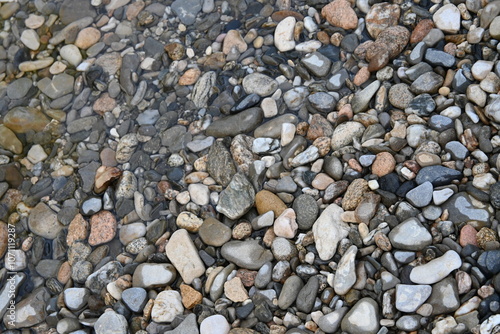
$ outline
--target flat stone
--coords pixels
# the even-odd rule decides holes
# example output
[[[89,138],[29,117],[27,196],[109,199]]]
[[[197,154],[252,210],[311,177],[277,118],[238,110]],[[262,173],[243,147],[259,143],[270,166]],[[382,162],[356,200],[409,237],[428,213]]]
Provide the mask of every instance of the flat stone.
[[[254,204],[255,196],[254,188],[243,173],[236,173],[233,177],[225,190],[221,193],[218,204],[216,208],[218,212],[220,212],[231,219],[237,219],[244,215]]]
[[[340,217],[343,212],[344,212],[342,208],[335,204],[330,204],[321,214],[312,227],[314,238],[318,252],[320,258],[325,261],[330,260],[336,253],[338,242],[349,235],[349,227]]]
[[[318,77],[322,77],[326,76],[329,72],[331,64],[331,61],[325,56],[319,52],[314,52],[307,55],[301,59],[302,64],[314,75]]]
[[[266,75],[259,73],[255,72],[246,76],[243,80],[242,83],[244,89],[247,94],[256,94],[262,97],[268,96],[274,93],[278,87],[278,82],[270,77]]]
[[[242,268],[253,270],[257,270],[265,263],[273,260],[273,256],[271,252],[261,246],[257,240],[248,240],[244,241],[230,241],[222,246],[221,251],[222,256],[228,261],[233,263]]]
[[[356,28],[358,19],[355,11],[351,8],[351,4],[345,0],[334,0],[327,5],[322,8],[321,13],[331,25],[342,28],[347,30]]]
[[[31,231],[36,234],[43,237],[51,240],[56,238],[59,233],[64,227],[59,223],[57,218],[57,214],[50,209],[46,204],[42,203],[38,203],[30,212],[28,219],[28,225]]]
[[[153,321],[161,323],[166,322],[172,322],[176,316],[180,315],[184,312],[184,308],[182,302],[181,296],[178,291],[171,290],[167,290],[159,293],[154,301],[153,307],[151,311],[151,317]]]
[[[404,250],[408,250],[415,251],[421,250],[428,246],[432,243],[432,236],[427,230],[416,218],[412,217],[404,221],[391,230],[388,236],[390,240],[393,247]]]
[[[153,288],[166,286],[170,284],[174,281],[176,277],[176,273],[175,268],[170,264],[158,263],[142,263],[138,265],[133,274],[133,287],[139,287],[148,289]]]
[[[410,313],[414,312],[428,299],[432,292],[432,287],[429,285],[410,285],[398,284],[396,287],[396,294],[395,305],[398,310],[402,312]]]
[[[460,28],[461,18],[459,9],[453,4],[448,4],[443,6],[436,11],[433,16],[433,20],[436,27],[444,32],[454,34],[458,32]]]
[[[234,137],[239,134],[246,134],[256,129],[262,123],[263,117],[263,112],[261,108],[255,107],[243,111],[235,115],[228,116],[215,121],[209,125],[205,133],[209,136],[220,138],[228,136]]]
[[[231,239],[231,229],[227,226],[214,218],[210,217],[205,219],[198,232],[203,242],[208,245],[213,246],[219,247],[223,245]]]
[[[6,114],[3,119],[3,125],[16,133],[25,133],[31,130],[38,132],[43,131],[48,124],[50,119],[37,109],[30,107],[15,107]]]
[[[197,14],[201,11],[202,7],[202,2],[198,0],[177,0],[172,3],[172,10],[179,18],[182,23],[186,25],[191,25],[195,23],[196,18]]]
[[[431,183],[427,181],[406,193],[406,198],[413,206],[421,208],[427,206],[431,202],[433,194],[433,187]]]
[[[378,332],[380,326],[379,323],[379,307],[375,301],[368,297],[366,297],[359,300],[349,311],[344,317],[341,323],[342,332],[343,331],[353,334],[374,334]]]
[[[356,271],[355,260],[357,253],[358,249],[355,245],[351,245],[347,250],[342,256],[338,264],[337,270],[335,276],[333,286],[336,294],[341,295],[345,295],[349,291],[356,281]]]
[[[199,277],[205,273],[205,266],[200,258],[196,247],[190,237],[187,231],[183,229],[179,229],[173,233],[169,240],[165,249],[167,257],[168,257],[181,276],[183,280],[186,284],[191,284],[194,279]]]
[[[410,280],[415,283],[420,284],[433,284],[440,281],[454,270],[459,268],[462,264],[460,257],[455,251],[451,250],[446,252],[443,256],[437,258],[423,265],[413,268],[410,274]]]
[[[73,92],[74,77],[71,76],[65,73],[60,74],[56,75],[51,79],[46,77],[39,81],[37,85],[39,89],[51,99],[56,99]]]
[[[47,315],[46,308],[50,298],[50,294],[48,288],[42,287],[35,290],[23,298],[20,302],[16,303],[15,321],[10,321],[9,312],[6,313],[3,318],[3,322],[7,329],[30,328],[45,320]]]
[[[448,210],[449,214],[449,220],[454,221],[459,221],[466,222],[471,221],[488,222],[492,214],[490,205],[476,200],[471,196],[463,192],[459,192],[451,197],[448,201],[447,200],[441,208]]]
[[[415,180],[420,185],[427,181],[431,182],[434,187],[450,184],[453,180],[458,180],[462,177],[462,173],[460,171],[448,168],[443,166],[436,165],[422,168],[419,172]]]

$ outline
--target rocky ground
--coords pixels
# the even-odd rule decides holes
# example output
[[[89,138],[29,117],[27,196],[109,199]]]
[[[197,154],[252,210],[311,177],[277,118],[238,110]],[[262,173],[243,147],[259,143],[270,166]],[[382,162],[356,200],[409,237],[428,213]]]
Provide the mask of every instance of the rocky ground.
[[[379,333],[500,333],[500,185],[499,178],[500,78],[500,1],[474,0],[373,1],[369,0],[157,0],[23,0],[0,3],[0,186],[0,312],[2,333],[125,333],[240,334],[263,333]]]

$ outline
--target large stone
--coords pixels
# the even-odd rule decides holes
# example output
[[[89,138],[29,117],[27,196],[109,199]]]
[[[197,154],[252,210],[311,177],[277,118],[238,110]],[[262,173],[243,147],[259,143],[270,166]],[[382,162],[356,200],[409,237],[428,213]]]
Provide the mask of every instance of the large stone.
[[[449,211],[449,217],[448,219],[454,222],[467,222],[471,221],[480,222],[483,224],[488,223],[493,213],[493,208],[487,203],[479,201],[465,192],[459,192],[453,196],[443,204],[443,208]]]
[[[232,159],[231,154],[221,141],[215,141],[211,148],[208,155],[207,168],[208,173],[213,177],[215,181],[224,186],[228,186],[236,172],[236,168]]]
[[[2,124],[1,126],[0,124],[0,147],[1,147],[14,153],[15,154],[21,154],[23,150],[23,146],[22,142],[18,139],[14,132]]]
[[[261,123],[263,119],[263,114],[262,109],[258,107],[254,107],[243,111],[237,114],[222,118],[215,121],[209,125],[205,132],[209,136],[213,136],[218,138],[227,137],[233,137],[239,134],[246,134],[256,129]]]
[[[246,76],[243,80],[242,83],[244,89],[247,94],[256,94],[262,97],[268,96],[272,94],[277,90],[278,86],[278,82],[272,78],[266,75],[259,73],[255,72]]]
[[[359,122],[350,121],[341,124],[335,128],[332,136],[331,145],[333,150],[338,150],[341,148],[352,144],[354,140],[359,140],[363,134],[365,127]]]
[[[31,293],[15,305],[15,311],[12,315],[10,311],[6,312],[3,318],[3,322],[7,329],[31,328],[43,321],[44,321],[47,315],[46,308],[50,298],[50,294],[48,289],[42,286]]]
[[[355,245],[351,245],[348,249],[343,255],[338,264],[337,270],[335,275],[333,287],[337,295],[345,295],[349,291],[356,281],[356,266],[355,260],[357,253],[358,249]]]
[[[413,217],[406,220],[400,224],[393,228],[389,234],[389,238],[393,247],[403,250],[407,250],[416,251],[421,250],[428,246],[432,243],[432,236],[424,226],[419,222],[417,218]]]
[[[30,230],[37,235],[41,236],[48,239],[55,239],[63,227],[59,222],[57,218],[57,214],[53,211],[44,203],[40,202],[32,209],[28,218],[28,225]]]
[[[410,313],[414,312],[428,299],[432,292],[432,287],[429,285],[408,285],[398,284],[396,287],[396,296],[395,305],[398,310],[402,312]]]
[[[335,204],[330,204],[321,214],[312,227],[317,250],[320,258],[325,261],[330,260],[335,254],[339,242],[349,234],[349,227],[341,218],[341,214],[344,212],[342,208]]]
[[[178,17],[183,24],[188,25],[195,23],[197,14],[201,11],[202,7],[202,1],[198,0],[177,0],[172,3],[171,7],[173,11]]]
[[[351,334],[374,334],[378,332],[380,326],[379,323],[379,306],[373,299],[366,297],[358,301],[344,317],[341,323],[342,330]]]
[[[274,260],[271,251],[262,247],[257,240],[247,240],[245,241],[231,241],[222,246],[221,251],[221,255],[228,261],[233,263],[242,268],[253,270],[260,269],[266,262]]]
[[[462,261],[458,253],[452,250],[449,250],[443,255],[423,265],[418,266],[413,269],[410,274],[410,280],[417,284],[433,284],[440,281],[447,276],[454,270],[460,268]]]
[[[163,263],[140,263],[135,270],[133,276],[133,287],[149,288],[153,288],[166,286],[170,284],[174,281],[176,277],[176,273],[175,269],[171,264]]]
[[[74,77],[69,75],[65,73],[55,75],[51,80],[47,76],[38,82],[38,88],[47,96],[52,99],[56,99],[73,92]]]
[[[49,121],[48,117],[43,114],[42,112],[37,109],[30,107],[16,107],[12,109],[4,116],[3,121],[4,126],[10,129],[16,133],[25,133],[29,131],[41,132],[48,125]]]
[[[205,267],[199,256],[197,249],[187,231],[183,229],[179,229],[172,234],[166,246],[166,255],[177,270],[186,284],[191,284],[194,279],[199,277],[205,273]]]
[[[226,188],[220,195],[218,204],[216,208],[218,212],[233,220],[237,219],[244,215],[254,204],[255,194],[254,188],[243,173],[236,173],[233,177],[231,181]]]

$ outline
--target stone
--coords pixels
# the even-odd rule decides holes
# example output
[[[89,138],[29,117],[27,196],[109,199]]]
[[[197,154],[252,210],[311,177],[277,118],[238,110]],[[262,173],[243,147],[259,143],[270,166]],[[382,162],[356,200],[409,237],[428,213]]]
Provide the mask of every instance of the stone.
[[[227,187],[232,180],[234,175],[236,174],[236,169],[230,153],[226,147],[220,141],[216,141],[210,149],[208,156],[207,166],[207,170],[211,177],[213,177],[216,182],[226,187]],[[237,185],[245,181],[240,177],[238,177],[236,185]]]
[[[408,250],[415,251],[422,250],[428,246],[432,243],[432,236],[422,224],[416,218],[412,217],[404,221],[391,230],[388,236],[390,240],[393,247],[403,250]]]
[[[299,229],[304,230],[309,230],[312,226],[318,216],[319,208],[316,202],[312,196],[306,194],[302,194],[295,199],[293,203],[293,208],[296,214],[296,219]]]
[[[177,16],[183,24],[187,25],[191,25],[195,23],[196,18],[197,14],[201,11],[202,7],[202,2],[199,0],[175,0],[171,6],[172,10]]]
[[[379,308],[376,302],[372,298],[366,297],[359,300],[349,311],[342,320],[341,325],[341,330],[353,334],[374,334],[378,332],[380,326],[379,323]]]
[[[242,302],[248,299],[249,298],[248,293],[245,288],[240,278],[239,277],[235,277],[230,280],[225,282],[224,285],[224,293],[228,299],[229,299],[234,302]]]
[[[402,312],[410,313],[414,312],[428,299],[432,292],[432,287],[429,285],[409,285],[399,284],[396,286],[395,305],[398,310]]]
[[[176,220],[176,225],[180,228],[185,229],[190,232],[194,233],[198,232],[199,229],[203,223],[203,220],[192,213],[187,211],[184,211],[179,214]]]
[[[433,284],[440,281],[450,273],[454,270],[459,268],[462,264],[460,257],[455,251],[449,249],[444,255],[433,260],[423,265],[413,268],[410,274],[410,280],[415,283],[420,284]]]
[[[460,27],[461,18],[459,9],[453,4],[448,4],[443,6],[436,11],[433,16],[433,20],[436,27],[444,32],[448,33],[453,34],[457,33],[459,31]]]
[[[463,192],[459,192],[447,200],[442,206],[443,210],[448,210],[449,216],[448,220],[455,221],[460,221],[464,222],[473,221],[484,222],[484,223],[488,222],[491,216],[491,207],[487,204],[476,200],[468,194]]]
[[[184,284],[183,283],[180,287],[180,294],[181,292],[183,306],[187,309],[191,309],[202,302],[203,295],[188,285]]]
[[[410,204],[414,206],[419,208],[427,206],[431,201],[433,197],[433,187],[431,183],[427,181],[406,193],[406,198]]]
[[[331,61],[325,56],[319,52],[315,52],[308,54],[304,57],[303,57],[301,61],[304,66],[314,75],[318,77],[323,77],[327,75],[330,71]]]
[[[40,42],[38,34],[34,30],[30,29],[25,29],[21,35],[20,39],[26,47],[32,50],[37,50],[40,46]]]
[[[274,35],[274,43],[276,47],[279,51],[284,52],[292,50],[295,48],[294,33],[294,28],[296,23],[296,19],[292,16],[288,16],[277,24]]]
[[[15,107],[6,114],[3,119],[3,125],[11,130],[16,133],[25,133],[31,131],[40,132],[44,130],[49,123],[49,119],[42,112],[37,109],[29,107]]]
[[[192,313],[186,316],[186,317],[179,326],[178,326],[173,330],[164,332],[164,334],[199,334],[198,325],[196,319],[196,314]]]
[[[217,314],[205,318],[200,325],[200,334],[228,334],[231,328],[225,317],[219,314]]]
[[[183,229],[179,229],[172,234],[165,248],[166,254],[170,261],[177,270],[186,284],[191,284],[194,279],[199,277],[205,273],[205,266],[200,258],[196,247],[190,237],[187,231]]]
[[[355,11],[351,8],[351,4],[345,0],[334,0],[327,5],[322,8],[321,13],[331,25],[342,28],[348,30],[357,28],[358,19]]]
[[[24,77],[13,81],[7,86],[7,94],[10,99],[20,99],[27,95],[30,89],[33,85],[33,81],[28,78]]]
[[[242,268],[253,270],[257,270],[267,262],[272,260],[273,256],[271,252],[261,246],[257,240],[248,240],[244,241],[231,241],[223,245],[221,249],[221,255],[228,261],[233,263]]]
[[[375,159],[372,165],[372,173],[378,176],[381,177],[388,174],[393,172],[396,164],[396,162],[393,156],[388,152],[382,152],[377,154]]]
[[[332,150],[337,150],[341,148],[352,144],[354,140],[359,140],[363,134],[365,127],[361,123],[350,121],[341,124],[335,128],[333,133],[331,142]]]
[[[361,201],[365,193],[369,191],[368,182],[363,179],[356,179],[348,186],[342,202],[342,208],[347,211],[355,210],[358,205]]]
[[[39,81],[37,85],[40,90],[51,99],[56,99],[73,92],[74,77],[69,75],[65,73],[61,73],[53,76],[51,80],[47,77],[46,77]]]
[[[101,34],[99,30],[93,27],[88,27],[83,29],[78,33],[78,34],[76,39],[74,45],[79,48],[85,50],[96,44],[100,40],[101,36]]]
[[[341,295],[345,295],[349,291],[356,281],[356,269],[355,260],[357,253],[358,249],[355,245],[351,245],[347,250],[342,256],[338,264],[333,284],[334,289],[336,294]]]
[[[296,222],[296,216],[295,212],[292,208],[288,208],[283,211],[281,215],[277,217],[274,223],[274,233],[279,237],[283,237],[289,239],[294,238],[298,228],[298,224]]]
[[[462,173],[460,171],[437,165],[422,168],[419,172],[415,180],[419,185],[427,181],[431,182],[434,187],[446,185],[450,184],[454,180],[458,180],[462,177]]]
[[[255,194],[254,188],[243,173],[238,173],[233,176],[231,181],[223,192],[221,193],[218,204],[216,208],[218,212],[220,212],[231,219],[237,219],[244,215],[254,204]]]
[[[110,241],[115,237],[117,228],[117,222],[115,216],[111,212],[103,210],[93,215],[90,220],[90,232],[88,242],[91,246],[95,246],[100,245],[106,243]]]
[[[333,333],[337,332],[337,331],[340,326],[342,320],[349,309],[346,307],[342,307],[337,309],[330,313],[324,315],[319,318],[318,323],[319,328],[326,333]]]
[[[445,278],[439,282],[433,285],[432,293],[426,303],[432,305],[432,315],[443,314],[453,312],[459,308],[460,304],[460,299],[458,294],[457,283],[453,277],[450,276]]]
[[[142,312],[147,301],[147,293],[145,289],[138,287],[135,287],[124,290],[121,296],[124,304],[133,312],[137,313]]]
[[[205,244],[212,246],[219,247],[223,245],[231,239],[231,228],[222,223],[214,218],[210,217],[204,220],[201,226],[198,231],[200,237]]]
[[[95,18],[96,16],[96,12],[94,8],[89,1],[65,0],[62,4],[59,11],[59,16],[61,21],[65,26],[73,22],[86,17]]]
[[[397,25],[400,15],[400,8],[395,4],[382,3],[378,3],[371,6],[370,10],[367,14],[365,20],[367,29],[370,35],[375,38],[386,28]]]
[[[59,222],[57,218],[57,214],[50,209],[46,204],[40,202],[31,210],[28,219],[28,225],[30,230],[35,234],[51,240],[55,239],[63,227]]]
[[[48,289],[44,287],[40,287],[26,296],[19,302],[15,304],[15,312],[14,319],[10,319],[10,314],[8,311],[3,317],[3,322],[7,329],[30,328],[45,320],[47,314],[46,307],[50,298],[50,294]]]
[[[78,67],[82,61],[82,56],[78,47],[74,45],[70,44],[67,44],[60,49],[60,54],[62,58],[75,67]]]
[[[175,269],[171,264],[161,263],[142,263],[138,265],[133,274],[133,286],[147,289],[161,287],[169,285],[174,281],[176,277],[176,273]]]
[[[277,81],[266,75],[259,73],[255,72],[246,76],[245,77],[242,82],[243,88],[247,94],[256,94],[262,97],[266,97],[274,93],[278,87]]]
[[[199,108],[203,108],[207,106],[207,102],[212,89],[215,84],[216,78],[216,74],[214,71],[210,71],[203,74],[196,83],[191,94],[191,99],[195,105]],[[183,0],[183,3],[193,1],[198,1],[196,0],[191,0],[185,1]],[[175,2],[180,2],[180,0],[176,0]]]
[[[73,311],[78,311],[87,304],[88,298],[90,295],[90,291],[85,288],[69,288],[64,291],[64,302],[66,306],[69,309]]]
[[[262,122],[264,114],[261,108],[255,107],[243,111],[235,115],[228,116],[215,121],[209,125],[205,132],[207,135],[219,138],[229,136],[233,137],[239,134],[246,134],[256,129]]]
[[[234,47],[240,53],[244,53],[247,49],[247,45],[243,38],[238,30],[229,30],[227,33],[223,43],[223,49],[222,49],[224,54],[228,55]]]
[[[180,315],[184,312],[184,308],[182,304],[182,300],[181,296],[178,291],[171,290],[167,290],[159,293],[154,301],[153,307],[151,311],[151,317],[153,321],[161,323],[166,322],[172,322],[176,316]]]
[[[321,214],[314,224],[312,229],[317,250],[320,258],[325,261],[330,260],[336,253],[338,242],[349,235],[349,227],[340,217],[343,212],[344,212],[342,208],[335,204],[330,204]]]
[[[260,190],[255,196],[255,205],[259,214],[262,215],[270,211],[274,211],[274,216],[276,217],[280,216],[287,207],[283,201],[277,196],[271,192],[267,190]]]
[[[23,150],[23,146],[22,142],[18,139],[14,132],[5,126],[4,125],[0,125],[0,146],[4,149],[8,150],[15,154],[21,154]]]

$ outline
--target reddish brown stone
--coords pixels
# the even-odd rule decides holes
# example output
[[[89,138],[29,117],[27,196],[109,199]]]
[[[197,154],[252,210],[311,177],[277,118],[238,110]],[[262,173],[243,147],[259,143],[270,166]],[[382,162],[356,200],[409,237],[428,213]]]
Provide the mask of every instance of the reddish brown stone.
[[[252,287],[254,284],[255,279],[258,272],[245,269],[241,269],[237,271],[236,276],[240,278],[242,282],[245,287]]]
[[[469,244],[476,246],[478,246],[476,237],[477,233],[476,229],[472,226],[467,224],[468,225],[464,225],[460,231],[460,233],[459,244],[463,247],[464,247]]]
[[[182,86],[192,85],[195,84],[201,74],[200,70],[196,68],[191,68],[193,69],[188,69],[179,79],[179,80],[178,84]]]
[[[102,166],[97,169],[95,177],[95,181],[94,190],[97,193],[101,193],[105,191],[112,182],[116,180],[121,176],[122,172],[118,167],[112,167]]]
[[[328,121],[328,120],[319,114],[315,114],[311,117],[311,121],[309,123],[309,127],[307,133],[307,139],[313,141],[320,137],[331,137],[333,134],[333,129],[332,125]]]
[[[165,46],[164,48],[168,55],[172,60],[178,60],[182,59],[185,55],[185,48],[182,44],[174,42],[175,43],[170,43]]]
[[[336,27],[340,27],[347,30],[353,29],[357,28],[358,20],[357,16],[355,12],[351,7],[350,2],[346,0],[335,0],[322,8],[321,15],[332,25]]]
[[[278,196],[267,190],[261,190],[256,194],[255,199],[255,205],[259,214],[263,214],[269,211],[273,211],[276,219],[287,207],[286,205]]]
[[[274,12],[271,16],[272,20],[276,22],[279,22],[286,18],[290,16],[294,17],[297,21],[302,21],[304,18],[305,17],[301,14],[297,12],[289,10],[281,10]]]
[[[432,20],[430,19],[424,19],[419,22],[416,26],[412,32],[410,39],[410,43],[417,43],[423,40],[426,35],[434,28],[434,24]]]
[[[386,28],[397,25],[400,15],[400,6],[396,4],[392,4],[385,2],[379,3],[373,5],[370,10],[366,16],[366,27],[370,35],[375,38]]]
[[[92,246],[100,245],[108,242],[112,240],[116,235],[117,223],[116,219],[112,213],[108,211],[101,211],[92,216],[90,222],[90,229],[91,227],[90,235],[88,239],[88,243]]]
[[[89,225],[87,221],[83,217],[79,212],[73,219],[69,225],[68,230],[67,239],[67,243],[70,247],[75,241],[79,241],[84,240],[87,238],[89,230]]]
[[[396,162],[393,156],[388,152],[380,152],[382,153],[378,153],[372,166],[372,173],[380,177],[381,177],[390,173],[395,170],[394,169],[396,164]]]
[[[95,101],[93,105],[93,109],[97,114],[102,115],[107,112],[111,112],[117,105],[116,100],[110,97],[108,93],[105,93]]]

